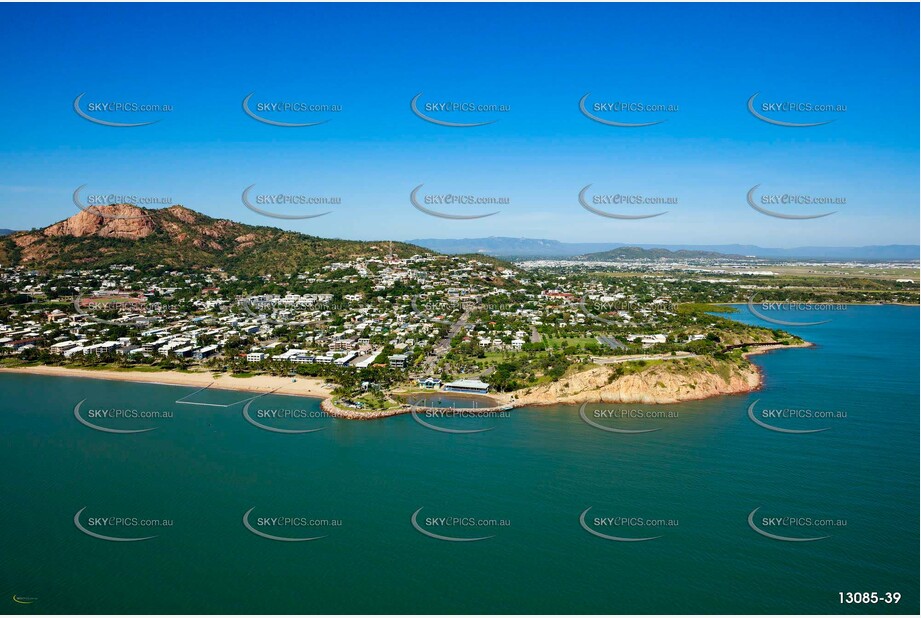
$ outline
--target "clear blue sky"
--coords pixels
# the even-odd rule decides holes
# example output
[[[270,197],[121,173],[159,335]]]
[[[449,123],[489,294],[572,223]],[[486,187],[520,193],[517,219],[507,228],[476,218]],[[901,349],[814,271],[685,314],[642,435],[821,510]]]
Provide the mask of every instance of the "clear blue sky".
[[[143,5],[0,5],[3,95],[0,99],[0,227],[27,229],[74,215],[71,192],[85,183],[89,192],[165,196],[208,215],[277,226],[323,236],[361,239],[439,237],[520,236],[575,241],[670,243],[751,243],[763,246],[913,244],[919,241],[919,9],[917,4],[633,5]],[[807,222],[768,218],[746,206],[745,192],[759,182],[767,191],[846,196],[848,203],[833,216]],[[242,206],[240,192],[253,183],[258,191],[341,196],[343,204],[320,219],[286,222],[263,218]],[[577,192],[590,182],[598,192],[677,196],[680,202],[666,216],[639,221],[606,220],[579,207]],[[451,221],[427,216],[411,207],[408,192],[423,182],[426,192],[506,196],[512,201],[498,216],[474,221]],[[588,120],[578,111],[578,100],[590,91],[590,101],[636,101],[679,105],[678,113],[639,116],[669,121],[649,128],[613,128]],[[789,129],[761,122],[748,113],[745,102],[757,91],[765,101],[823,102],[848,105],[845,113],[776,116],[799,122],[835,118],[829,126]],[[287,121],[332,120],[311,128],[280,128],[255,122],[243,113],[240,101],[252,91],[260,101],[296,101],[342,105],[341,113],[272,116]],[[508,113],[434,116],[454,121],[499,120],[479,128],[448,128],[424,122],[410,112],[409,101],[421,91],[425,100],[508,104]],[[86,91],[86,100],[171,104],[172,113],[96,115],[125,123],[160,118],[157,124],[136,128],[107,128],[81,119],[72,109],[73,98]]]

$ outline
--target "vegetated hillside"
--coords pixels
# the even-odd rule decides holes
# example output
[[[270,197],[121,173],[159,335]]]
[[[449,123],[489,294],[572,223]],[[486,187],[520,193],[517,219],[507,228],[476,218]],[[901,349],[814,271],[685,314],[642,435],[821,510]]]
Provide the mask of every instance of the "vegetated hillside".
[[[472,260],[475,260],[485,264],[489,264],[498,268],[502,268],[514,271],[520,271],[521,269],[513,263],[504,259],[492,256],[481,254],[455,254],[455,257]]]
[[[353,241],[321,238],[271,227],[250,225],[210,217],[178,205],[163,209],[147,209],[125,204],[116,204],[87,210],[43,229],[19,232],[0,238],[0,264],[7,266],[24,266],[44,270],[103,267],[114,264],[129,264],[144,268],[161,264],[180,269],[220,268],[232,274],[251,275],[290,273],[356,256],[385,257],[391,252],[398,257],[432,253],[426,249],[403,243]]]
[[[621,259],[640,260],[678,259],[701,258],[713,258],[742,257],[711,251],[681,250],[673,251],[667,249],[657,248],[647,249],[639,247],[621,247],[611,250],[587,254],[579,257],[592,261],[604,261]]]

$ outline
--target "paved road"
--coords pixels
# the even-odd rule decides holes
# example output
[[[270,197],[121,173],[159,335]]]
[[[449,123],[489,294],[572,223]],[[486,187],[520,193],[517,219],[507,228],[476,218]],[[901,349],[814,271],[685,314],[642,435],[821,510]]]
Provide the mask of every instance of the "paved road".
[[[634,355],[614,357],[593,357],[592,361],[597,364],[616,364],[630,361],[643,360],[673,360],[694,358],[699,355],[685,352],[677,352],[674,356],[670,353],[662,354],[638,355]]]
[[[470,314],[470,309],[466,310],[450,328],[446,336],[440,340],[434,347],[433,354],[427,357],[424,362],[425,371],[430,372],[440,357],[447,353],[450,347],[450,343],[453,338],[466,324]]]
[[[624,344],[615,338],[610,336],[599,336],[596,338],[601,345],[605,345],[612,349],[616,349],[627,348]]]
[[[451,341],[466,324],[470,314],[470,310],[468,309],[460,316],[456,322],[452,325],[447,334],[435,347],[436,354],[440,352],[442,354],[446,352],[450,346]]]

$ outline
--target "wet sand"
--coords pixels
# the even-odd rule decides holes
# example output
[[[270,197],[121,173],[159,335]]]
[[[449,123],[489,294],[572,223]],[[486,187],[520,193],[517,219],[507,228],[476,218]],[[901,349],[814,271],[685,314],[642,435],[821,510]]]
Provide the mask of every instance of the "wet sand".
[[[224,373],[215,378],[211,372],[198,372],[192,373],[172,371],[157,371],[153,372],[98,370],[49,366],[34,366],[36,367],[0,368],[0,373],[12,373],[64,377],[110,380],[129,382],[220,389],[259,393],[275,392],[277,394],[323,398],[330,397],[334,386],[326,384],[323,379],[307,377],[286,377],[261,375],[245,378],[237,378]]]

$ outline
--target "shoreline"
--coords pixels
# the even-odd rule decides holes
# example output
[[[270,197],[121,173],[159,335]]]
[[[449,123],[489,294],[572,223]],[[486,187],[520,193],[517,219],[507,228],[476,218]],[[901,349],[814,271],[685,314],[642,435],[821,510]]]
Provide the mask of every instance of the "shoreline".
[[[921,303],[893,302],[834,302],[830,301],[824,302],[804,302],[796,304],[817,305],[831,305],[854,306],[894,306],[921,307]],[[747,301],[741,302],[719,302],[705,303],[716,306],[747,306]],[[760,302],[773,302],[771,301],[757,301]]]
[[[99,370],[41,365],[28,367],[0,368],[0,373],[23,374],[57,377],[69,377],[173,386],[183,386],[199,388],[209,387],[215,389],[267,394],[267,393],[325,399],[332,396],[332,390],[323,379],[297,376],[295,383],[288,377],[261,375],[244,378],[235,378],[225,373],[215,378],[211,372],[197,372],[157,371],[147,372]]]
[[[216,378],[209,372],[190,373],[171,371],[139,372],[44,366],[0,368],[0,373],[37,375],[51,377],[67,377],[199,388],[210,388],[254,393],[305,397],[321,400],[321,409],[330,416],[351,420],[375,420],[409,413],[413,411],[442,410],[446,408],[406,405],[391,409],[365,412],[340,408],[334,404],[332,387],[319,378],[297,377],[294,383],[290,377],[260,375],[246,378],[235,378],[225,374]],[[541,407],[553,405],[574,405],[582,403],[605,402],[602,393],[588,391],[551,401],[530,398],[520,392],[491,394],[484,397],[496,405],[488,407],[464,410],[470,413],[488,414],[523,407]],[[675,397],[669,403],[707,399],[724,395],[755,392],[763,388],[765,378],[761,367],[750,361],[750,357],[782,349],[794,349],[816,347],[813,342],[788,345],[777,344],[758,347],[743,354],[757,379],[744,387],[699,396]],[[651,403],[639,397],[636,401],[619,401],[616,403]],[[394,392],[395,396],[407,397],[417,393]]]
[[[742,357],[746,359],[750,357],[770,352],[775,350],[786,349],[796,349],[816,347],[816,344],[808,341],[803,341],[803,343],[786,345],[782,344],[775,344],[755,347],[747,352],[742,353]]]
[[[681,392],[656,393],[646,385],[628,394],[608,393],[603,392],[606,388],[603,384],[579,392],[567,393],[557,393],[551,397],[546,394],[534,393],[532,389],[524,389],[511,393],[504,393],[493,395],[497,401],[513,407],[533,407],[557,405],[576,405],[587,403],[645,404],[652,405],[681,403],[688,401],[698,401],[722,396],[743,394],[757,392],[763,388],[765,379],[762,367],[751,361],[750,357],[783,349],[798,349],[815,347],[815,343],[805,341],[801,343],[786,345],[780,343],[755,347],[742,354],[749,366],[749,374],[726,384],[717,384],[716,388],[709,391],[697,390]],[[581,374],[588,375],[596,370],[590,369]],[[568,383],[575,376],[570,376],[564,381]]]
[[[749,392],[756,392],[761,390],[765,387],[766,377],[763,368],[759,365],[751,361],[750,357],[774,351],[779,349],[792,348],[812,348],[818,345],[814,343],[805,341],[803,343],[790,345],[780,345],[764,346],[741,354],[753,367],[758,377],[758,385]]]

